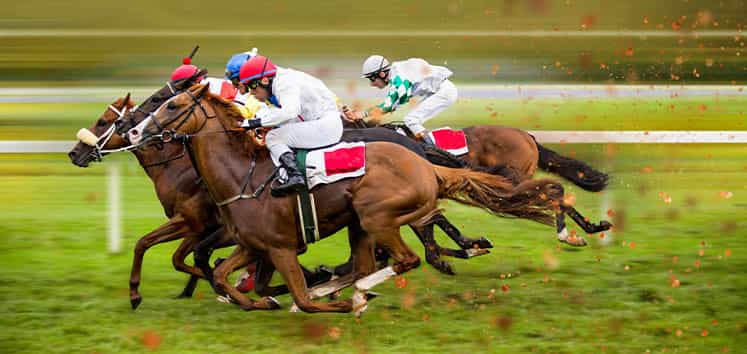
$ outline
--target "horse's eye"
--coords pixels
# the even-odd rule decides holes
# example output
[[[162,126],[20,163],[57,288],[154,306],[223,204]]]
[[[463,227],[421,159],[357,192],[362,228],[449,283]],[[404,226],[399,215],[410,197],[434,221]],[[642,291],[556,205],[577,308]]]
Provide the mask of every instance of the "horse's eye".
[[[177,109],[177,105],[173,102],[171,102],[167,105],[167,109],[170,111],[176,110]]]
[[[99,127],[103,127],[107,125],[109,123],[105,120],[103,119],[99,119],[101,120],[98,120],[97,124]]]

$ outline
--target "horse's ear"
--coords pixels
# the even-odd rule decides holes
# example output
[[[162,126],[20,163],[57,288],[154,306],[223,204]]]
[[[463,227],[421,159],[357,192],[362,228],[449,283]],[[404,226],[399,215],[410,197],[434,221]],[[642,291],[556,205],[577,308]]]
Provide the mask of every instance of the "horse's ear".
[[[129,106],[131,95],[131,94],[129,91],[123,100],[123,107],[125,107]]]

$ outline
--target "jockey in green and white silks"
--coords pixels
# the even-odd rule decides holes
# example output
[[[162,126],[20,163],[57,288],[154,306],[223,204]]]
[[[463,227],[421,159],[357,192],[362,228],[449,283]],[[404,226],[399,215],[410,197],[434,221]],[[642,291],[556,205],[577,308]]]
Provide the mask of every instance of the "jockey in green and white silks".
[[[362,119],[374,112],[389,113],[394,111],[407,102],[415,95],[423,98],[406,116],[404,120],[406,125],[414,135],[429,142],[423,124],[456,102],[458,94],[455,86],[448,78],[453,74],[448,68],[431,65],[423,59],[415,58],[391,63],[381,55],[372,55],[364,61],[361,75],[371,81],[371,86],[388,90],[387,95],[383,103],[362,112],[346,111],[344,116],[351,120]]]

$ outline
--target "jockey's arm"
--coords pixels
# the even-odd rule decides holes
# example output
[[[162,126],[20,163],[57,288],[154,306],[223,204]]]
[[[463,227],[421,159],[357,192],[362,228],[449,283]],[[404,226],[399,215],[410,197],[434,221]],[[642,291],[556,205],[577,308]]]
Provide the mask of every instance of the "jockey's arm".
[[[301,114],[300,90],[292,84],[283,88],[282,92],[278,92],[282,107],[280,108],[274,106],[268,107],[264,107],[256,112],[255,117],[261,119],[261,127],[271,127],[276,126],[296,118]]]

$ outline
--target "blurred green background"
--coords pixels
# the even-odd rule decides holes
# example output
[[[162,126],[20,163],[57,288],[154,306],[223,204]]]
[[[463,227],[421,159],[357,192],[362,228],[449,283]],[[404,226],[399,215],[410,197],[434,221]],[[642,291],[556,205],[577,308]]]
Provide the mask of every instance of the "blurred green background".
[[[455,81],[510,82],[584,82],[744,83],[747,76],[742,29],[747,11],[743,0],[703,1],[664,0],[594,1],[589,0],[413,1],[406,2],[386,0],[371,2],[329,1],[216,2],[194,1],[102,1],[88,0],[65,2],[31,0],[6,4],[12,11],[0,16],[0,77],[4,85],[55,86],[125,85],[160,84],[164,76],[198,43],[202,48],[195,62],[222,76],[224,63],[232,53],[257,47],[281,64],[311,71],[326,80],[355,80],[361,60],[374,51],[394,58],[422,57],[432,62],[446,64],[455,70]]]

